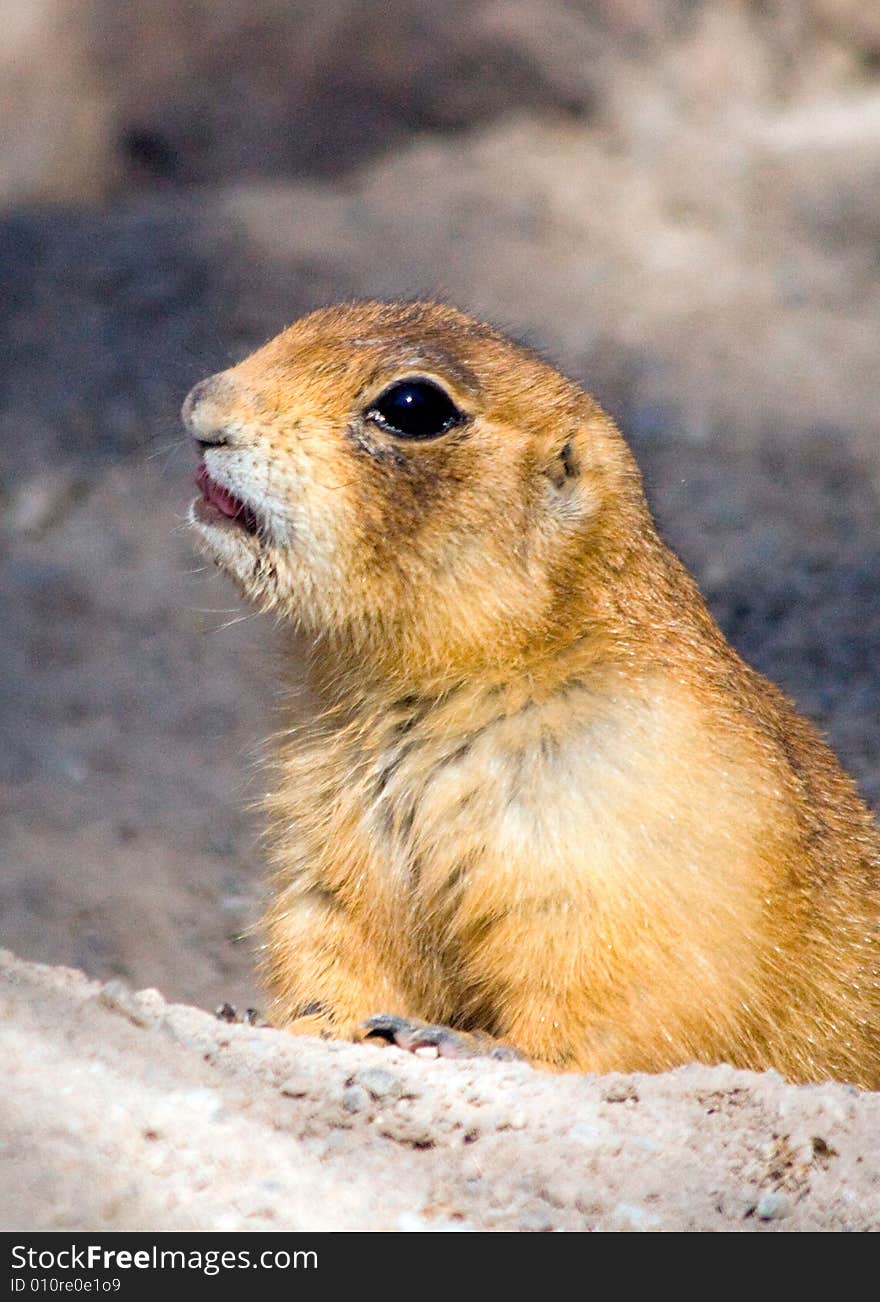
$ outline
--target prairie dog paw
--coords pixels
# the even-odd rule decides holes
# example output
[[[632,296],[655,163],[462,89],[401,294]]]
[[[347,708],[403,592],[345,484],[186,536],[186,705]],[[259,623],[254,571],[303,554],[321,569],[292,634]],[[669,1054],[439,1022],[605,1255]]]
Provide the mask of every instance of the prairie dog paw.
[[[469,1033],[438,1025],[434,1025],[390,1014],[379,1014],[368,1019],[359,1027],[355,1038],[360,1041],[396,1046],[422,1057],[466,1058],[487,1057],[499,1060],[515,1060],[523,1058],[519,1051],[482,1032]]]

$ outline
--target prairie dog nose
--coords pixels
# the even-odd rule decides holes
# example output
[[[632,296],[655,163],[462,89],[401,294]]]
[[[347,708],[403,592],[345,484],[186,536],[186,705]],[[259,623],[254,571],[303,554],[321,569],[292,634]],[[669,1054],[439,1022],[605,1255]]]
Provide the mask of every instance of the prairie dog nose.
[[[186,429],[199,444],[218,446],[229,443],[231,438],[228,404],[230,382],[224,373],[218,373],[199,382],[191,389],[182,406],[181,419]]]

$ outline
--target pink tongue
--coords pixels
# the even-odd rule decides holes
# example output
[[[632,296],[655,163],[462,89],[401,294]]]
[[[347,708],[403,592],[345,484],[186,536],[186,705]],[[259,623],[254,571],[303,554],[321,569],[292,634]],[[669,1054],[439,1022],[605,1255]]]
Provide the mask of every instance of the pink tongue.
[[[204,464],[200,464],[196,473],[196,482],[206,500],[228,517],[233,518],[237,517],[244,509],[243,504],[224,488],[211,479]]]

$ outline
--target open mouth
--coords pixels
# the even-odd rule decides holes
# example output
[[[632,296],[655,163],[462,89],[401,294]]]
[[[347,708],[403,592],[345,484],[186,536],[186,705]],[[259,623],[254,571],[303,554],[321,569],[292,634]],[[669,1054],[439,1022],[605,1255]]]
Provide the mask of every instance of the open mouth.
[[[197,485],[202,495],[202,500],[196,503],[196,510],[200,517],[208,523],[219,523],[224,520],[236,525],[253,536],[259,533],[259,521],[254,511],[225,488],[211,478],[204,462],[198,464],[195,477]]]

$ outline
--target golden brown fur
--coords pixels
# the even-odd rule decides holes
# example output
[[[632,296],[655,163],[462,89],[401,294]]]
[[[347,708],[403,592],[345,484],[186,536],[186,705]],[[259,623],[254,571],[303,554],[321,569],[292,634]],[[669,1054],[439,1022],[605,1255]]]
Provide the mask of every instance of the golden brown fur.
[[[312,634],[311,684],[320,705],[312,722],[283,736],[268,810],[273,826],[275,893],[266,921],[272,1020],[295,1031],[355,1037],[365,1018],[380,1011],[490,1033],[544,1064],[577,1071],[658,1070],[693,1060],[777,1069],[793,1080],[840,1079],[880,1087],[880,837],[852,782],[811,726],[727,645],[689,576],[655,533],[632,456],[612,422],[584,391],[492,329],[438,304],[360,303],[314,313],[190,396],[184,412],[213,476],[259,515],[258,535],[194,510],[203,545],[251,598]],[[376,394],[397,376],[433,376],[469,417],[467,425],[424,443],[396,439],[363,416]]]

